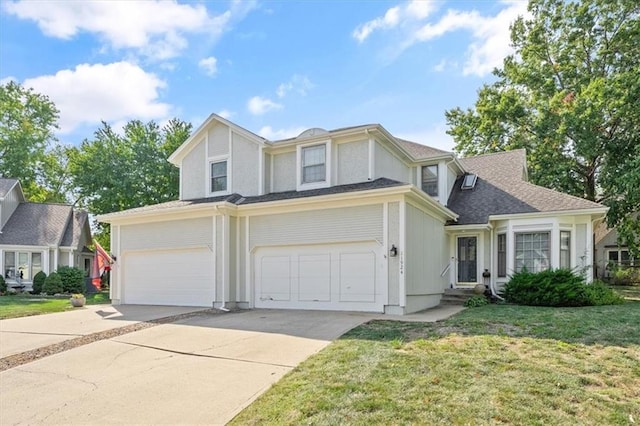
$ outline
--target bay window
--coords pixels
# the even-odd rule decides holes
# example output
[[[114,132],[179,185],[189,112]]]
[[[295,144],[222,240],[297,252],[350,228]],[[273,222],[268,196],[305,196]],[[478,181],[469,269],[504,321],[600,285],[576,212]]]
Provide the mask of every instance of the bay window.
[[[519,272],[525,269],[530,272],[539,272],[550,268],[550,232],[533,232],[531,233],[515,233],[515,271]]]

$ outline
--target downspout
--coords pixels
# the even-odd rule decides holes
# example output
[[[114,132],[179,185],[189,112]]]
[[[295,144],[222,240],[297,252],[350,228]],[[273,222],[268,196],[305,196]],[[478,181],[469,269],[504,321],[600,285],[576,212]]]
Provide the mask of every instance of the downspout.
[[[226,260],[225,255],[225,251],[223,248],[222,253],[223,260],[222,265],[222,276],[223,280],[222,285],[222,304],[219,309],[220,310],[226,312],[230,311],[227,307],[226,309],[225,284],[224,282],[225,272],[226,269],[224,264]],[[226,235],[225,230],[225,215],[226,214],[222,213],[222,241],[224,245]],[[216,204],[216,211],[220,214],[220,206]],[[216,259],[217,257],[217,249],[216,251]],[[217,266],[216,269],[217,272]],[[217,239],[217,234],[216,237]]]
[[[492,275],[489,279],[489,285],[492,297],[494,297],[503,301],[506,300],[498,295],[495,288],[495,277],[492,273]],[[490,229],[490,236],[491,266],[493,269],[494,261],[494,228],[493,225]]]

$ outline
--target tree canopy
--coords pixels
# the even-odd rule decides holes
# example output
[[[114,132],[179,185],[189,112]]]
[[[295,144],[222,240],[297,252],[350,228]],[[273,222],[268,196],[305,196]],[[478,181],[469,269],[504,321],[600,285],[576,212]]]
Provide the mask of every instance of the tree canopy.
[[[528,7],[529,16],[517,19],[511,27],[511,40],[515,53],[505,58],[502,68],[494,70],[496,81],[481,88],[473,108],[466,109],[456,108],[445,112],[450,134],[454,138],[456,151],[464,155],[473,155],[526,147],[528,154],[529,176],[534,183],[610,205],[607,219],[609,226],[617,226],[622,243],[630,246],[636,254],[640,255],[640,221],[632,214],[640,210],[640,78],[638,72],[640,61],[640,4],[635,0],[531,0]]]

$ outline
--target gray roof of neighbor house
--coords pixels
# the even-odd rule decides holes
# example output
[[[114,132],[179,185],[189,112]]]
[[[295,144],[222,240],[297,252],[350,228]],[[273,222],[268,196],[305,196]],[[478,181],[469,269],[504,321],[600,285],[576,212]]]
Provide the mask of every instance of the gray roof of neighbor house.
[[[60,244],[61,247],[78,247],[80,242],[80,238],[82,234],[83,229],[87,223],[88,217],[88,213],[85,211],[79,210],[73,212],[73,221],[68,223],[64,234]]]
[[[70,222],[70,218],[73,210],[70,205],[58,204],[21,203],[13,213],[5,225],[0,236],[0,244],[5,245],[24,245],[41,246],[58,245],[61,241],[67,227]]]
[[[17,180],[15,179],[0,178],[0,198],[4,198],[11,189],[17,182]]]
[[[311,190],[299,191],[290,191],[266,194],[265,195],[245,197],[239,194],[235,194],[213,197],[201,198],[189,200],[177,200],[154,205],[145,206],[117,212],[110,213],[103,216],[114,217],[121,215],[133,213],[141,213],[165,210],[182,207],[200,204],[226,202],[237,205],[243,205],[285,200],[294,199],[307,198],[317,196],[354,192],[405,185],[405,183],[386,178],[379,178],[372,181],[360,183],[341,185]]]
[[[525,180],[526,152],[522,149],[459,159],[461,163],[469,173],[477,174],[478,178],[474,188],[465,190],[461,189],[463,176],[457,180],[448,201],[447,207],[460,215],[455,225],[474,224],[487,224],[490,215],[495,215],[576,210],[604,208],[603,205],[577,197],[562,193],[530,183]]]

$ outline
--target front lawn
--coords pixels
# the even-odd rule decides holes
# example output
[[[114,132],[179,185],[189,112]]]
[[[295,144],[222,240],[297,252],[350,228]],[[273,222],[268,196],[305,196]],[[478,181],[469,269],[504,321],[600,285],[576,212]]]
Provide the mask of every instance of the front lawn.
[[[0,319],[14,318],[58,312],[74,309],[69,302],[69,297],[53,297],[40,295],[20,294],[10,295],[0,296]],[[110,304],[109,293],[94,293],[96,294],[86,295],[86,304]]]
[[[640,423],[640,303],[630,302],[623,305],[574,308],[550,308],[498,305],[468,309],[446,321],[433,324],[375,321],[356,328],[292,371],[234,419],[232,424],[507,424],[591,425]]]

